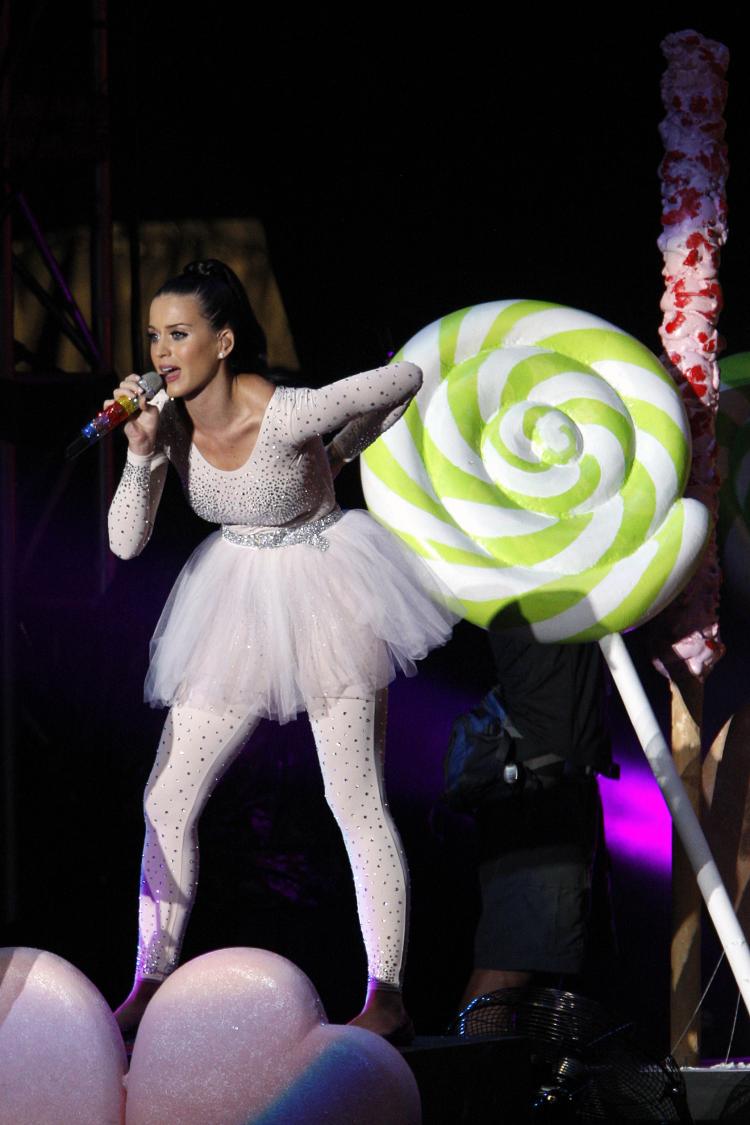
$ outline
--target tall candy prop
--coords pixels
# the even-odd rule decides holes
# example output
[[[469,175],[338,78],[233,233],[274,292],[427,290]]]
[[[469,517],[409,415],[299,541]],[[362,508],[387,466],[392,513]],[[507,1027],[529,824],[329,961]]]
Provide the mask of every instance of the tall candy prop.
[[[370,510],[418,554],[447,588],[468,620],[492,629],[522,627],[544,642],[598,639],[682,839],[745,1000],[750,1010],[750,955],[705,840],[619,633],[657,613],[684,585],[697,565],[709,532],[709,514],[701,503],[680,498],[690,465],[689,433],[678,393],[658,362],[642,345],[607,322],[586,313],[543,302],[515,300],[489,303],[458,311],[421,330],[398,354],[422,367],[425,383],[403,418],[362,456],[363,489]]]
[[[723,299],[718,279],[720,251],[726,239],[726,177],[728,169],[722,115],[728,90],[724,76],[728,62],[727,48],[690,30],[669,35],[661,45],[668,64],[662,79],[662,97],[666,115],[659,128],[666,150],[661,166],[663,232],[658,242],[664,256],[663,322],[660,330],[665,362],[679,388],[688,414],[693,442],[693,462],[687,493],[705,503],[715,520],[718,502],[714,424],[719,388],[717,323]],[[713,535],[703,564],[681,598],[677,598],[659,625],[667,646],[660,645],[660,664],[670,677],[672,700],[672,752],[696,808],[700,800],[702,682],[723,653],[717,618],[720,577]],[[674,1037],[687,1034],[677,1060],[690,1063],[698,1055],[698,1028],[692,1016],[700,993],[700,904],[685,860],[678,845],[673,854],[672,1024]]]
[[[662,96],[666,115],[659,128],[666,152],[659,171],[662,179],[663,232],[658,241],[664,257],[665,290],[661,304],[664,315],[660,330],[667,366],[680,391],[689,419],[694,457],[686,491],[706,505],[715,521],[719,507],[714,423],[719,397],[718,335],[717,324],[722,305],[722,293],[718,278],[720,251],[726,240],[726,181],[728,167],[722,115],[727,96],[726,70],[729,59],[727,48],[690,30],[668,36],[661,45],[668,64],[662,80]],[[720,577],[713,536],[702,568],[668,613],[676,654],[685,660],[692,674],[702,679],[722,654],[717,618]]]

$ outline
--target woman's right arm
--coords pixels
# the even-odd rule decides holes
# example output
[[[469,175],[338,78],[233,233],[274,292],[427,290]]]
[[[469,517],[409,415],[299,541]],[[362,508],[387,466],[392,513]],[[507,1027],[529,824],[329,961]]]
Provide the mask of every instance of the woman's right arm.
[[[165,481],[168,463],[166,455],[158,443],[159,407],[154,404],[147,404],[144,396],[141,401],[141,412],[124,424],[123,429],[129,445],[127,459],[120,482],[109,510],[108,523],[110,548],[119,558],[128,559],[138,556],[149,541]],[[137,388],[137,376],[129,376],[115,392],[115,398],[122,395],[131,396]]]

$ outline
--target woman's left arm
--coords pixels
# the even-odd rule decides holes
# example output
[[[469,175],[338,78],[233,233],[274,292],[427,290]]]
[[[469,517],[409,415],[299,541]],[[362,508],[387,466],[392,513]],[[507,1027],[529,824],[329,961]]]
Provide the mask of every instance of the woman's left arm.
[[[346,461],[351,461],[400,418],[421,385],[422,370],[413,363],[402,361],[341,380],[319,389],[305,389],[296,393],[292,425],[292,438],[300,444],[315,434],[325,434],[338,431],[333,443],[335,455]]]

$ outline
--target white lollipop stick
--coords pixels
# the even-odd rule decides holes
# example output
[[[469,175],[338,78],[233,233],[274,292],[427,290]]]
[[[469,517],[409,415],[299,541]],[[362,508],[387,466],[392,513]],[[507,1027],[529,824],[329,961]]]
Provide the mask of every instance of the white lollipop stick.
[[[670,812],[675,827],[696,876],[697,882],[746,1006],[750,1013],[750,951],[704,834],[624,642],[618,633],[600,639],[599,643],[636,733]]]

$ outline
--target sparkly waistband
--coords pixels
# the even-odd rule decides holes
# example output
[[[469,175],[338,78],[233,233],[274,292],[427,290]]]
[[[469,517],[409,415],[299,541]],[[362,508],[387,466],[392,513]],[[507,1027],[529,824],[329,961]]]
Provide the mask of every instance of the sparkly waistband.
[[[328,550],[330,544],[324,532],[340,520],[344,513],[337,507],[329,514],[317,520],[291,528],[277,528],[244,534],[234,531],[232,527],[223,525],[221,531],[223,539],[234,545],[259,549],[272,549],[304,543],[322,551]]]

